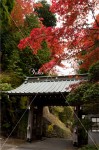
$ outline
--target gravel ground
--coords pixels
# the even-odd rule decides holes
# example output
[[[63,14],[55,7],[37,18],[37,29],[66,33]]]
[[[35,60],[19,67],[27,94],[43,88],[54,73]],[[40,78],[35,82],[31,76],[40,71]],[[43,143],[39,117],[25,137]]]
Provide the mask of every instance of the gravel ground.
[[[2,143],[3,145],[5,141],[5,139],[3,140],[2,138],[1,143],[1,150],[77,150],[77,148],[75,148],[72,146],[72,142],[71,140],[56,138],[47,138],[40,141],[37,141],[29,143],[28,143],[25,141],[20,140],[16,139],[9,139],[6,144],[2,147]]]
[[[26,142],[23,140],[12,138],[7,139],[3,137],[0,137],[0,150],[10,150],[11,149],[12,150],[12,148],[15,148],[19,146],[24,143]]]

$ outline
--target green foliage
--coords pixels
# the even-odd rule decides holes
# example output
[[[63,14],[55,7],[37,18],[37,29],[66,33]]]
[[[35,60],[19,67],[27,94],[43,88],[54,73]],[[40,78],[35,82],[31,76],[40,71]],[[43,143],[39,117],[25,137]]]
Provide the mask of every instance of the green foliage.
[[[47,26],[45,27],[56,26],[56,20],[55,16],[50,10],[50,5],[48,4],[47,3],[45,0],[42,0],[41,3],[43,6],[44,7],[41,7],[34,10],[38,13],[38,17],[40,18],[43,18],[42,23],[43,21],[43,25]]]
[[[52,137],[65,138],[67,137],[67,135],[64,130],[55,125],[51,124],[49,125],[47,125],[46,136],[48,137]]]
[[[3,73],[1,74],[0,75],[0,83],[10,83],[11,79],[12,78],[8,75]]]
[[[2,87],[3,88],[3,84],[5,88],[6,87],[7,88],[8,87],[7,91],[8,90],[12,90],[10,89],[15,88],[18,86],[23,82],[23,78],[18,76],[19,75],[12,73],[14,72],[7,73],[9,72],[5,72],[0,75],[0,80],[1,78],[0,84],[2,84],[1,88]],[[2,90],[4,89],[2,89],[0,89]]]
[[[86,84],[81,84],[80,86],[70,93],[68,95],[66,98],[67,101],[74,104],[82,104],[83,102],[83,96],[87,89],[90,88],[91,84],[89,83],[84,83]]]
[[[0,31],[2,28],[2,30],[6,29],[7,25],[10,25],[11,21],[10,14],[13,8],[15,0],[1,0],[0,3]]]
[[[87,130],[87,131],[91,129],[92,125],[92,124],[91,120],[87,117],[84,117],[86,118],[79,120],[81,121],[78,120],[74,122],[74,126],[78,126],[80,128],[84,130],[84,136],[83,134],[84,137],[86,131],[85,130]],[[82,125],[83,125],[83,126],[82,127]]]
[[[28,36],[30,32],[33,28],[39,28],[40,26],[38,19],[38,17],[36,15],[32,14],[28,15],[27,15],[24,23],[24,27],[22,29],[24,33],[25,31],[25,35]]]
[[[86,145],[88,142],[88,129],[89,131],[92,127],[92,124],[91,119],[90,119],[87,117],[83,118],[85,119],[79,119],[81,120],[74,121],[74,128],[76,125],[77,129],[78,139],[79,146]]]
[[[17,137],[22,139],[26,139],[26,137],[27,125],[28,121],[27,123],[28,117],[28,113],[25,113],[18,125],[17,130]],[[22,110],[21,116],[24,112]]]
[[[30,49],[28,48],[27,47],[24,51],[20,51],[20,57],[21,59],[19,64],[25,74],[25,75],[29,76],[33,76],[32,72],[29,71],[34,68],[36,72],[37,70],[38,72],[38,70],[42,65],[50,60],[50,52],[47,46],[46,42],[43,41],[42,44],[42,49],[40,49],[37,54],[38,55],[34,55]]]
[[[0,83],[0,91],[7,91],[12,89],[11,84],[5,83]]]
[[[1,44],[2,50],[1,61],[2,65],[1,66],[3,71],[7,70],[10,71],[19,73],[19,69],[21,69],[18,65],[18,64],[20,61],[19,55],[19,51],[17,47],[17,45],[19,41],[22,37],[21,34],[16,30],[18,29],[14,30],[14,32],[9,30],[10,31],[8,31],[4,33],[2,33]],[[21,73],[21,70],[20,71]]]
[[[50,126],[49,124],[47,131],[48,133],[52,133],[53,131],[53,124],[51,124]]]
[[[71,128],[71,127],[73,123],[73,108],[68,106],[65,107],[61,106],[53,106],[55,107],[51,107],[50,110],[52,113],[53,114],[59,118],[59,120],[63,122],[66,126]]]
[[[20,107],[22,106],[20,105],[19,104],[20,101],[15,98],[9,99],[7,95],[3,92],[2,94],[1,92],[1,103],[0,101],[1,107],[1,120],[2,124],[1,125],[1,129],[3,133],[5,136],[9,135],[10,131],[11,132],[15,125],[17,121],[19,116],[18,116],[19,114],[17,112],[18,109],[22,109]],[[6,74],[4,73],[0,75],[0,90],[3,91],[7,91],[12,89],[12,87],[17,87],[22,81],[22,79],[21,79],[14,74]]]
[[[99,106],[98,108],[99,102],[99,83],[97,82],[99,79],[99,60],[97,63],[93,64],[90,68],[88,72],[89,72],[88,77],[89,79],[90,80],[87,82],[80,85],[74,90],[70,93],[68,95],[66,98],[66,100],[70,103],[77,105],[77,104],[82,105],[83,105],[83,111],[86,113],[98,113],[99,111]],[[89,81],[90,81],[93,81],[90,83]]]
[[[22,75],[21,76],[25,74],[24,69],[25,66],[23,61],[23,63],[21,63],[22,61],[22,57],[23,59],[24,55],[22,56],[20,51],[19,50],[17,46],[20,40],[26,36],[28,36],[31,30],[32,29],[39,26],[39,22],[38,21],[37,16],[31,15],[32,16],[27,16],[25,22],[25,26],[21,27],[21,32],[18,31],[20,30],[15,27],[12,29],[11,27],[6,31],[2,33],[1,38],[2,36],[1,41],[2,52],[1,55],[1,63],[2,63],[1,67],[4,72],[6,70],[14,72],[18,75]],[[30,53],[30,57],[33,57],[32,52]],[[32,63],[34,62],[33,60]],[[25,63],[26,65],[26,62]]]
[[[19,51],[19,55],[20,61],[18,64],[22,70],[22,73],[26,76],[31,76],[31,74],[29,70],[32,68],[37,69],[39,69],[41,65],[41,62],[42,58],[39,58],[39,56],[34,55],[31,49],[29,48],[27,48],[23,51],[21,51],[17,50]],[[39,21],[37,16],[33,14],[26,16],[25,23],[24,27],[21,28],[21,30],[23,34],[25,37],[29,35],[31,30],[34,28],[38,28],[40,25],[39,26]],[[17,44],[18,46],[19,41]]]
[[[20,108],[22,109],[26,109],[27,107],[27,100],[28,100],[27,96],[23,96],[25,97],[21,97],[20,104]]]
[[[50,59],[50,50],[49,50],[45,41],[43,41],[42,44],[42,49],[39,50],[37,54],[38,57],[40,61],[40,65],[44,65],[43,64],[48,62]]]
[[[99,103],[99,84],[97,83],[96,83],[92,85],[85,91],[83,96],[82,98],[83,102],[84,100],[87,104],[88,102],[93,103]]]
[[[51,107],[51,109],[52,113],[53,113],[57,116],[59,116],[59,112],[60,113],[64,111],[64,108],[61,106],[53,106],[55,107]]]
[[[1,81],[0,79],[0,91],[7,91],[12,89],[12,87],[10,83],[10,77],[4,74],[1,74],[0,77]]]
[[[39,27],[39,22],[37,16],[36,16],[32,14],[32,15],[26,17],[25,23],[25,27],[21,27],[22,34],[17,28],[14,28],[14,33],[13,30],[10,30],[4,33],[2,33],[2,37],[1,41],[2,45],[1,64],[2,62],[1,67],[3,71],[12,72],[18,76],[30,76],[32,75],[29,70],[32,68],[35,68],[33,69],[38,70],[42,65],[50,60],[50,52],[47,46],[46,42],[43,41],[42,44],[42,49],[39,50],[37,56],[33,54],[32,50],[28,48],[27,47],[24,51],[20,51],[17,46],[20,40],[20,39],[24,38],[21,36],[28,36],[30,32],[33,28]]]
[[[90,81],[95,81],[93,82],[99,81],[99,61],[98,61],[92,65],[89,69],[88,73],[89,73],[88,77]]]
[[[13,121],[15,121],[13,114],[14,110],[13,110],[12,105],[13,101],[12,103],[11,101],[8,97],[8,96],[2,93],[1,94],[1,109],[2,107],[1,111],[1,115],[2,113],[1,118],[1,123],[2,121],[1,128],[1,132],[2,130],[7,137],[7,133],[8,134],[11,132],[13,124]]]
[[[78,150],[98,150],[99,146],[97,144],[97,147],[93,145],[87,145],[83,147]]]
[[[24,105],[25,101],[24,99],[23,103],[20,104],[20,97],[16,97],[8,98],[8,96],[6,94],[2,93],[1,94],[1,115],[2,113],[1,118],[1,122],[2,122],[1,126],[1,130],[3,133],[3,135],[8,136],[10,134],[17,123],[22,115],[23,115],[23,110],[21,110],[26,108],[22,107],[26,105]],[[12,136],[21,135],[21,137],[23,133],[23,136],[26,132],[27,120],[27,112],[23,118],[22,117],[21,123],[20,121],[11,135]]]
[[[99,84],[97,83],[93,84],[87,83],[85,84],[83,84],[73,91],[74,92],[69,93],[67,97],[66,96],[66,100],[70,103],[74,104],[75,105],[80,104],[78,105],[83,105],[83,111],[87,113],[93,112],[93,113],[97,112],[95,113],[99,112],[99,111],[95,111],[98,110],[99,106],[98,108],[99,100]]]
[[[73,108],[69,106],[68,106],[64,107],[64,108],[63,112],[60,112],[59,115],[59,119],[63,122],[68,126],[71,126],[73,121]]]

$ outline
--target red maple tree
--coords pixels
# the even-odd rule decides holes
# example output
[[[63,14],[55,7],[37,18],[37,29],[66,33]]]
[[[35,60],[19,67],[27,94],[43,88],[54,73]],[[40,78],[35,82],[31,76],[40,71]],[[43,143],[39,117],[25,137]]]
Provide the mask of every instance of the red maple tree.
[[[84,30],[84,35],[82,39],[80,40],[81,50],[81,54],[80,52],[77,56],[81,61],[82,59],[82,65],[81,63],[80,68],[84,68],[84,69],[88,70],[90,66],[99,60],[99,15],[96,16],[97,22],[93,22],[95,23],[92,25],[93,26]]]
[[[50,50],[52,60],[49,62],[45,64],[41,67],[39,71],[47,72],[49,70],[57,63],[60,63],[59,58],[63,52],[64,49],[62,44],[60,44],[59,40],[55,33],[57,33],[57,29],[54,28],[54,29],[51,27],[46,27],[42,25],[40,28],[35,28],[31,31],[30,36],[26,38],[21,40],[18,46],[20,50],[21,50],[28,46],[31,48],[32,52],[32,53],[36,55],[38,51],[38,50],[42,48],[41,45],[43,44],[40,44],[44,41],[46,42],[48,47]]]
[[[60,31],[62,36],[69,40],[73,39],[75,36],[75,34],[79,33],[80,30],[82,30],[82,28],[87,27],[88,23],[87,21],[90,10],[92,13],[93,18],[95,18],[94,14],[95,14],[96,7],[98,7],[99,5],[98,0],[91,0],[93,1],[86,0],[52,0],[52,5],[50,9],[53,13],[57,13],[59,16],[59,21],[63,21],[61,22],[62,24],[61,29]]]
[[[30,36],[26,38],[21,40],[18,46],[20,49],[24,49],[27,46],[29,46],[34,54],[37,54],[37,52],[41,47],[41,45],[42,41],[46,41],[47,44],[51,52],[51,54],[52,60],[49,62],[43,65],[40,70],[45,71],[45,72],[51,69],[56,63],[60,63],[60,60],[64,58],[65,54],[65,52],[64,48],[66,48],[66,52],[67,50],[69,54],[71,52],[72,56],[74,57],[74,55],[79,58],[85,60],[79,55],[82,49],[84,49],[85,46],[88,45],[90,46],[93,42],[93,36],[91,41],[90,38],[93,34],[96,36],[95,30],[89,31],[89,36],[88,33],[89,27],[87,19],[88,15],[91,10],[92,14],[92,15],[95,21],[93,28],[95,28],[95,29],[99,27],[99,24],[97,19],[94,14],[96,8],[98,4],[98,0],[88,1],[90,0],[52,0],[52,5],[50,9],[53,13],[57,13],[59,16],[59,22],[60,20],[62,24],[61,27],[58,28],[44,27],[42,24],[40,28],[36,28],[31,31]],[[91,52],[90,54],[86,53],[90,56],[88,56],[89,58],[92,54]],[[96,51],[98,51],[98,48],[96,48]],[[86,50],[88,51],[87,48],[86,46]],[[86,58],[87,60],[87,56],[86,54]]]
[[[98,0],[91,0],[93,1],[85,0],[52,0],[52,4],[51,11],[58,14],[59,16],[59,21],[61,21],[62,26],[59,31],[60,36],[64,39],[64,38],[67,40],[66,45],[67,49],[65,50],[73,56],[70,57],[75,57],[83,61],[82,65],[80,65],[80,68],[85,68],[87,71],[91,65],[98,60],[99,60],[99,15],[95,16],[95,12],[97,10],[98,12],[99,2]],[[89,12],[92,16],[91,16],[94,20],[94,24],[90,27],[88,23]],[[84,53],[84,55],[81,54]]]

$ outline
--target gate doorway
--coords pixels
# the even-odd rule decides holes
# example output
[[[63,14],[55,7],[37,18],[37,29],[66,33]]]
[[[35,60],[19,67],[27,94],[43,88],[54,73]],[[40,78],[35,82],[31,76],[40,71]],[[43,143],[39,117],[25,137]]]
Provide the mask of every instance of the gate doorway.
[[[27,77],[25,81],[22,85],[15,89],[7,92],[8,96],[9,94],[10,99],[15,96],[15,97],[19,96],[17,97],[27,96],[28,98],[28,117],[27,136],[27,140],[30,141],[32,140],[33,136],[38,136],[36,137],[40,138],[42,137],[42,133],[43,115],[43,107],[46,106],[75,106],[71,103],[69,103],[66,101],[66,97],[70,91],[70,85],[75,84],[76,84],[82,81],[87,80],[87,76],[85,75],[76,75],[72,76],[67,76],[49,77],[45,76],[31,77]],[[77,109],[77,115],[79,118],[79,112]]]

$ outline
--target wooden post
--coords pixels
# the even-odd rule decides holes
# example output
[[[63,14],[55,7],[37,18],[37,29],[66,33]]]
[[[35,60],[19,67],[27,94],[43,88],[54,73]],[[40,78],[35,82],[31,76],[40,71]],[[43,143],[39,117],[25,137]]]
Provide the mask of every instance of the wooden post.
[[[33,126],[33,104],[29,105],[29,111],[28,120],[27,133],[27,141],[30,142],[31,142],[32,138],[32,134]]]
[[[81,121],[82,117],[82,112],[81,107],[82,106],[78,105],[76,107],[76,113],[75,111],[76,115],[76,120],[78,120],[77,131],[77,141],[78,145],[77,143],[78,147],[82,145],[82,139],[83,141],[81,133],[82,131],[82,125],[80,121]]]
[[[36,135],[37,139],[41,139],[42,137],[42,133],[43,119],[43,107],[38,107],[37,116],[36,120],[37,118],[36,123]]]

